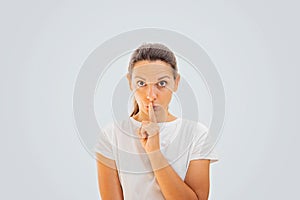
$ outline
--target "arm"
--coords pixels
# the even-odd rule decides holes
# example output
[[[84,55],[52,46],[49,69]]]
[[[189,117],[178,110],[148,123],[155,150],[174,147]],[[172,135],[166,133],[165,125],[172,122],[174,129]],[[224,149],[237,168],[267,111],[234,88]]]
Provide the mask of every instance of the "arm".
[[[185,179],[186,184],[188,184],[193,190],[196,193],[199,200],[207,200],[209,196],[209,191],[210,183],[209,176],[210,164],[210,160],[202,159],[198,159],[200,160],[194,160],[190,161],[190,162],[187,173]]]
[[[161,152],[160,148],[159,127],[156,120],[155,113],[152,106],[152,102],[149,105],[149,117],[150,121],[142,121],[142,126],[138,129],[137,134],[139,135],[141,143],[146,152],[148,156],[157,181],[164,196],[167,200],[171,199],[172,200],[181,199],[190,200],[207,200],[209,191],[209,168],[210,160],[194,160],[189,163],[189,167],[186,175],[185,182],[180,177],[175,171]]]
[[[207,200],[209,191],[209,160],[194,160],[190,162],[186,177],[184,182],[175,171],[168,163],[163,154],[159,151],[149,155],[149,158],[157,181],[165,198],[167,199],[180,199]],[[159,166],[167,166],[162,168]]]
[[[97,153],[97,163],[98,179],[99,187],[101,198],[102,200],[106,200],[110,199],[115,200],[123,200],[123,193],[121,185],[119,179],[118,175],[118,171],[116,170],[116,166],[115,161],[107,158]]]

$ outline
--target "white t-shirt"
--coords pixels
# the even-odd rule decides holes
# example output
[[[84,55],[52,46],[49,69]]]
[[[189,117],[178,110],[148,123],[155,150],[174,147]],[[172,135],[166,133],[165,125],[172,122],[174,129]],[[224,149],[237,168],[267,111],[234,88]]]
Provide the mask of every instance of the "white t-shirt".
[[[141,122],[138,121],[131,117],[126,118],[119,123],[111,123],[105,126],[99,134],[95,148],[95,152],[102,154],[102,155],[115,161],[118,169],[119,178],[122,186],[124,199],[133,200],[143,199],[146,200],[159,200],[164,198],[159,186],[156,180],[147,155],[140,142],[139,138],[137,137],[136,130],[141,126]],[[218,156],[214,148],[214,144],[210,144],[207,139],[208,133],[208,128],[202,123],[180,118],[177,118],[175,121],[158,123],[160,127],[160,147],[162,153],[183,181],[184,180],[190,161],[197,159],[210,159],[210,163],[218,161]]]

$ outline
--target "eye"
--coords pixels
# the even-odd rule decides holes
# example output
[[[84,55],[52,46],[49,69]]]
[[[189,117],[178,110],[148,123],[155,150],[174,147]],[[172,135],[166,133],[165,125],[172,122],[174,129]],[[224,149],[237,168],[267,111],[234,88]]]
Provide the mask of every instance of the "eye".
[[[166,81],[161,81],[157,84],[161,87],[165,87],[167,83]]]
[[[141,81],[137,81],[137,83],[138,87],[142,87],[145,86],[145,82]]]

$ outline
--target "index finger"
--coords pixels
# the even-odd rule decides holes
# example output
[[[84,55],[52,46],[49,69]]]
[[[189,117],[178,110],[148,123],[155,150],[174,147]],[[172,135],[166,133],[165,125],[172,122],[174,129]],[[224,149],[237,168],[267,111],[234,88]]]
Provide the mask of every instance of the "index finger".
[[[155,122],[156,124],[156,121],[157,123],[155,114],[152,103],[150,101],[148,108],[148,112],[149,118],[151,122]]]

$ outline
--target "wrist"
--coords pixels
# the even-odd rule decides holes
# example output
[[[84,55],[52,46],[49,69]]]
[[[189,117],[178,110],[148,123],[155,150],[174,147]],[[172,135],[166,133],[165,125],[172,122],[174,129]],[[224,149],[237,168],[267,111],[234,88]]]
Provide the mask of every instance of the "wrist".
[[[159,150],[148,153],[148,157],[150,161],[153,171],[155,171],[163,168],[168,166],[169,164],[167,160],[163,154],[162,153],[160,149]]]

